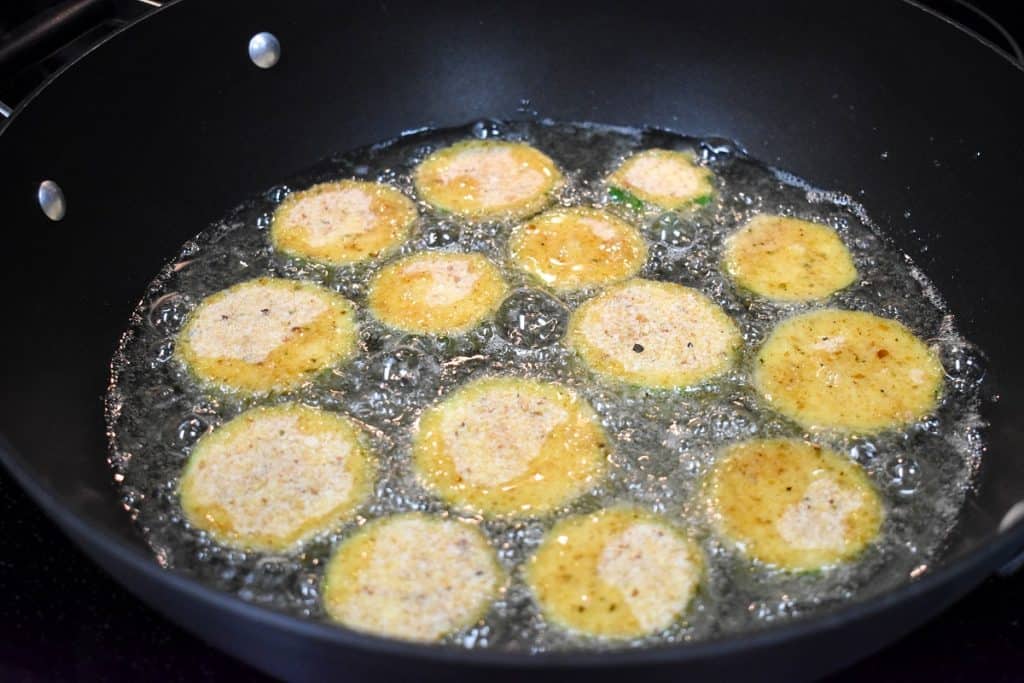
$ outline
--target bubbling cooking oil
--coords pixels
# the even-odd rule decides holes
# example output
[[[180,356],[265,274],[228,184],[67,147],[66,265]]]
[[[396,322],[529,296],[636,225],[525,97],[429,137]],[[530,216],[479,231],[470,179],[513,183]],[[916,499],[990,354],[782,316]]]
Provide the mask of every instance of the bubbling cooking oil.
[[[478,624],[447,637],[450,645],[529,652],[642,647],[740,633],[819,612],[890,589],[927,571],[955,522],[981,457],[983,424],[978,413],[984,369],[981,353],[960,336],[936,289],[847,196],[821,190],[752,159],[727,140],[689,138],[662,131],[543,121],[515,122],[482,121],[461,128],[421,131],[333,157],[240,205],[188,242],[152,282],[131,319],[114,359],[107,403],[110,461],[123,503],[161,564],[250,602],[309,619],[326,620],[319,593],[324,567],[334,546],[371,519],[409,511],[456,515],[415,481],[410,466],[410,430],[424,407],[475,377],[496,374],[558,380],[591,402],[613,443],[608,478],[596,489],[541,520],[478,520],[511,578],[507,589]],[[752,437],[803,437],[801,427],[769,410],[753,391],[748,370],[755,350],[778,321],[812,305],[768,302],[742,293],[725,278],[720,267],[724,238],[758,212],[785,215],[831,225],[848,245],[860,275],[857,283],[831,297],[829,304],[898,319],[938,349],[946,374],[944,393],[933,415],[900,431],[868,437],[818,433],[813,438],[859,462],[882,495],[886,516],[880,539],[853,563],[815,573],[789,574],[753,565],[711,534],[697,499],[698,487],[722,444]],[[566,173],[555,206],[602,205],[640,228],[651,246],[641,277],[696,287],[717,302],[741,327],[745,350],[733,371],[687,390],[653,391],[598,382],[563,345],[568,315],[593,292],[553,293],[530,283],[507,259],[510,223],[466,223],[419,203],[420,216],[407,243],[384,259],[332,268],[273,252],[267,231],[275,208],[291,192],[322,182],[350,178],[387,182],[413,197],[412,170],[431,151],[470,138],[525,141],[547,153]],[[362,424],[382,462],[372,501],[355,520],[287,554],[247,552],[222,546],[186,522],[175,492],[184,466],[198,438],[254,405],[295,401],[347,414]],[[558,517],[630,502],[673,519],[696,533],[708,558],[708,575],[684,619],[660,632],[630,641],[604,642],[568,634],[546,622],[525,588],[520,568]],[[316,282],[344,295],[359,306],[359,357],[286,393],[262,399],[205,391],[173,356],[174,338],[187,315],[205,296],[260,275]],[[381,267],[402,256],[422,251],[481,252],[498,265],[512,289],[492,319],[463,336],[445,338],[408,334],[386,328],[366,314],[366,284]],[[640,208],[611,202],[602,179],[629,154],[652,147],[690,151],[716,175],[716,199],[684,213]]]

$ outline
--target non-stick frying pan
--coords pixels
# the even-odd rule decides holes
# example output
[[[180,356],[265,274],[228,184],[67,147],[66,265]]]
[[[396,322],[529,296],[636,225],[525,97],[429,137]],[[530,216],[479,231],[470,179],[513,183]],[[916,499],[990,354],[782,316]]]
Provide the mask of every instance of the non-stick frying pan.
[[[1024,496],[1024,358],[1020,350],[1019,264],[1024,152],[1024,72],[981,42],[912,4],[728,1],[665,4],[581,2],[433,3],[225,0],[215,3],[190,0],[166,7],[107,41],[19,105],[0,137],[0,198],[4,216],[0,358],[4,388],[0,401],[0,457],[24,487],[88,554],[142,598],[201,637],[267,671],[295,679],[407,673],[416,677],[475,673],[561,677],[566,667],[586,668],[594,676],[809,678],[844,664],[890,641],[940,610],[1024,549],[1024,524],[1012,521]],[[425,125],[449,125],[486,117],[522,117],[522,100],[548,118],[653,126],[737,140],[752,154],[826,187],[852,193],[940,287],[966,336],[986,350],[989,389],[1000,397],[985,406],[989,452],[946,552],[925,574],[897,589],[820,616],[744,635],[690,645],[630,652],[523,655],[400,644],[278,614],[206,588],[156,563],[121,508],[108,471],[101,400],[116,339],[146,283],[182,242],[244,197],[327,155]],[[283,56],[273,69],[256,68],[246,52],[251,35],[268,30],[279,38]],[[55,223],[40,210],[36,195],[43,180],[53,180],[63,189],[67,216]]]

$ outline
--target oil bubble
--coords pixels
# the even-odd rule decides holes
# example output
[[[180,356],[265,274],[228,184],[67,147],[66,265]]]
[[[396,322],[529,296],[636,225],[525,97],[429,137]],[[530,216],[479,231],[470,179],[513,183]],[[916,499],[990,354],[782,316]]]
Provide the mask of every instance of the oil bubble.
[[[702,141],[699,146],[699,159],[701,163],[707,164],[724,160],[736,156],[738,152],[736,144],[729,140],[718,138],[710,138]]]
[[[173,340],[164,340],[154,344],[151,349],[150,354],[150,368],[155,369],[167,363],[173,357],[174,351],[174,344]]]
[[[179,293],[173,292],[162,296],[153,303],[150,309],[148,319],[153,328],[163,335],[170,335],[176,333],[181,327],[191,308],[191,302],[188,297]]]
[[[206,420],[198,415],[190,414],[179,422],[175,430],[175,440],[177,445],[181,447],[189,447],[195,444],[199,439],[203,435],[210,431],[211,427]]]
[[[248,552],[241,550],[228,550],[225,554],[226,561],[235,565],[240,565],[244,563],[248,560]]]
[[[480,140],[500,137],[503,133],[501,124],[496,121],[484,120],[473,124],[471,131],[474,137]]]
[[[985,378],[986,370],[984,359],[979,352],[967,345],[956,345],[942,350],[942,363],[949,378],[955,381],[969,385],[979,384]]]
[[[319,599],[319,582],[318,577],[315,573],[301,572],[295,575],[294,584],[294,590],[300,599],[314,603]]]
[[[667,212],[658,217],[652,225],[650,231],[652,238],[669,246],[686,249],[693,247],[696,236],[696,227],[692,224],[684,223],[680,216],[674,212]]]
[[[500,333],[504,339],[521,348],[534,349],[550,345],[561,339],[567,330],[568,322],[568,309],[560,301],[541,291],[529,289],[522,289],[513,293],[503,302],[498,311],[497,317]]]
[[[286,185],[279,185],[271,188],[264,195],[267,200],[274,204],[279,204],[285,200],[292,192],[292,189]]]
[[[703,432],[718,439],[724,438],[735,439],[755,435],[758,430],[756,417],[751,410],[744,405],[735,402],[716,406],[708,412],[702,427]]]
[[[416,390],[430,393],[435,389],[440,373],[440,366],[434,358],[413,348],[405,347],[375,357],[371,363],[371,371],[378,380],[380,385],[393,387],[397,390]]]
[[[877,462],[879,455],[879,450],[877,445],[870,441],[859,441],[849,447],[848,452],[851,459],[864,467],[868,467]]]
[[[684,282],[689,276],[691,268],[685,257],[685,253],[671,248],[663,242],[656,242],[649,247],[648,260],[645,271],[649,277],[670,282]]]
[[[785,596],[772,600],[762,600],[751,603],[748,607],[748,611],[759,620],[770,623],[775,621],[792,618],[799,615],[800,611],[794,600]]]
[[[136,488],[127,486],[126,486],[121,489],[121,501],[123,506],[126,510],[136,508],[145,498],[145,494]]]
[[[348,373],[341,376],[340,391],[350,410],[359,417],[376,423],[386,420],[400,420],[407,416],[420,404],[436,393],[442,370],[436,359],[416,348],[403,347],[376,353],[364,359],[357,359]]]
[[[429,227],[424,234],[424,244],[429,248],[443,248],[449,246],[458,242],[460,238],[460,231],[457,225],[446,223],[442,223]]]
[[[902,496],[908,496],[914,494],[922,484],[922,471],[920,466],[914,458],[900,455],[896,457],[887,464],[885,469],[888,479],[888,485],[897,493]]]

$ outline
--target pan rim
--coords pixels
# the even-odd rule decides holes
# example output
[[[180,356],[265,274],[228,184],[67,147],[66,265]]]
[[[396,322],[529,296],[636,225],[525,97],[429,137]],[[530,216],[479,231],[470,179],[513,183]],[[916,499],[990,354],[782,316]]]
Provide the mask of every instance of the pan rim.
[[[740,651],[772,648],[782,643],[838,628],[851,621],[861,621],[931,592],[968,574],[972,588],[992,570],[1007,562],[1024,547],[1024,519],[980,543],[979,547],[950,559],[948,563],[920,577],[859,602],[844,605],[833,611],[745,633],[727,634],[693,643],[664,644],[636,650],[602,650],[527,653],[417,644],[365,634],[337,625],[303,619],[250,603],[232,594],[214,589],[179,572],[161,567],[150,555],[73,511],[53,488],[36,477],[30,462],[0,433],[0,461],[27,494],[65,534],[94,561],[101,553],[154,581],[235,617],[314,640],[318,644],[355,648],[370,652],[454,664],[532,669],[546,667],[560,668],[650,664],[711,659]],[[115,31],[51,75],[17,104],[11,115],[0,127],[0,136],[38,95],[78,62],[120,34],[182,2],[173,0]],[[914,0],[902,0],[906,4],[935,17],[984,45],[1022,73],[1024,67],[986,38]],[[147,604],[148,599],[118,582]]]
[[[243,619],[312,639],[319,643],[357,648],[370,652],[448,663],[530,669],[544,667],[570,668],[603,665],[630,665],[709,659],[736,652],[771,648],[779,644],[842,626],[848,622],[865,620],[900,604],[921,596],[972,572],[980,575],[971,578],[971,588],[985,578],[985,569],[994,569],[1009,561],[1024,544],[1024,519],[999,533],[974,550],[951,559],[949,563],[910,582],[900,585],[863,601],[845,605],[833,611],[745,633],[726,634],[698,642],[667,644],[632,650],[590,650],[530,653],[476,649],[413,643],[365,634],[339,625],[303,619],[247,602],[232,594],[212,588],[181,573],[163,568],[148,555],[67,509],[58,494],[31,474],[28,463],[0,433],[0,460],[17,482],[74,543],[90,556],[89,547],[95,547],[153,581],[170,585],[172,589],[229,613],[234,618]],[[135,594],[145,603],[147,597]]]

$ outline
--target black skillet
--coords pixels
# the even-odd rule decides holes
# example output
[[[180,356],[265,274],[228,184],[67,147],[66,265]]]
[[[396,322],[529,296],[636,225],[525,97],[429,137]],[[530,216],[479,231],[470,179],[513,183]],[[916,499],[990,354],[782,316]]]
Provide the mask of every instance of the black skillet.
[[[1024,358],[1018,350],[1021,326],[1016,288],[1024,163],[1024,72],[984,44],[912,4],[726,1],[660,4],[586,2],[446,3],[367,3],[186,0],[166,7],[105,43],[21,103],[0,136],[0,205],[4,206],[3,333],[0,337],[0,458],[25,489],[84,550],[133,592],[201,637],[270,673],[293,679],[398,674],[419,678],[448,675],[562,677],[569,666],[602,677],[804,679],[837,668],[891,641],[942,609],[1024,550],[1024,526],[1010,510],[1024,498]],[[129,313],[149,279],[183,242],[237,201],[324,156],[422,126],[521,116],[522,100],[548,118],[653,126],[738,140],[752,154],[824,186],[852,193],[941,288],[966,335],[988,352],[987,373],[999,400],[986,405],[989,452],[947,550],[927,573],[897,589],[827,614],[750,634],[690,645],[621,653],[527,656],[399,644],[277,614],[205,588],[156,564],[120,506],[107,469],[101,402],[110,354]],[[271,30],[282,43],[282,60],[271,69],[256,68],[246,52],[250,37]],[[57,223],[41,212],[36,193],[47,178],[63,189],[67,214]]]

